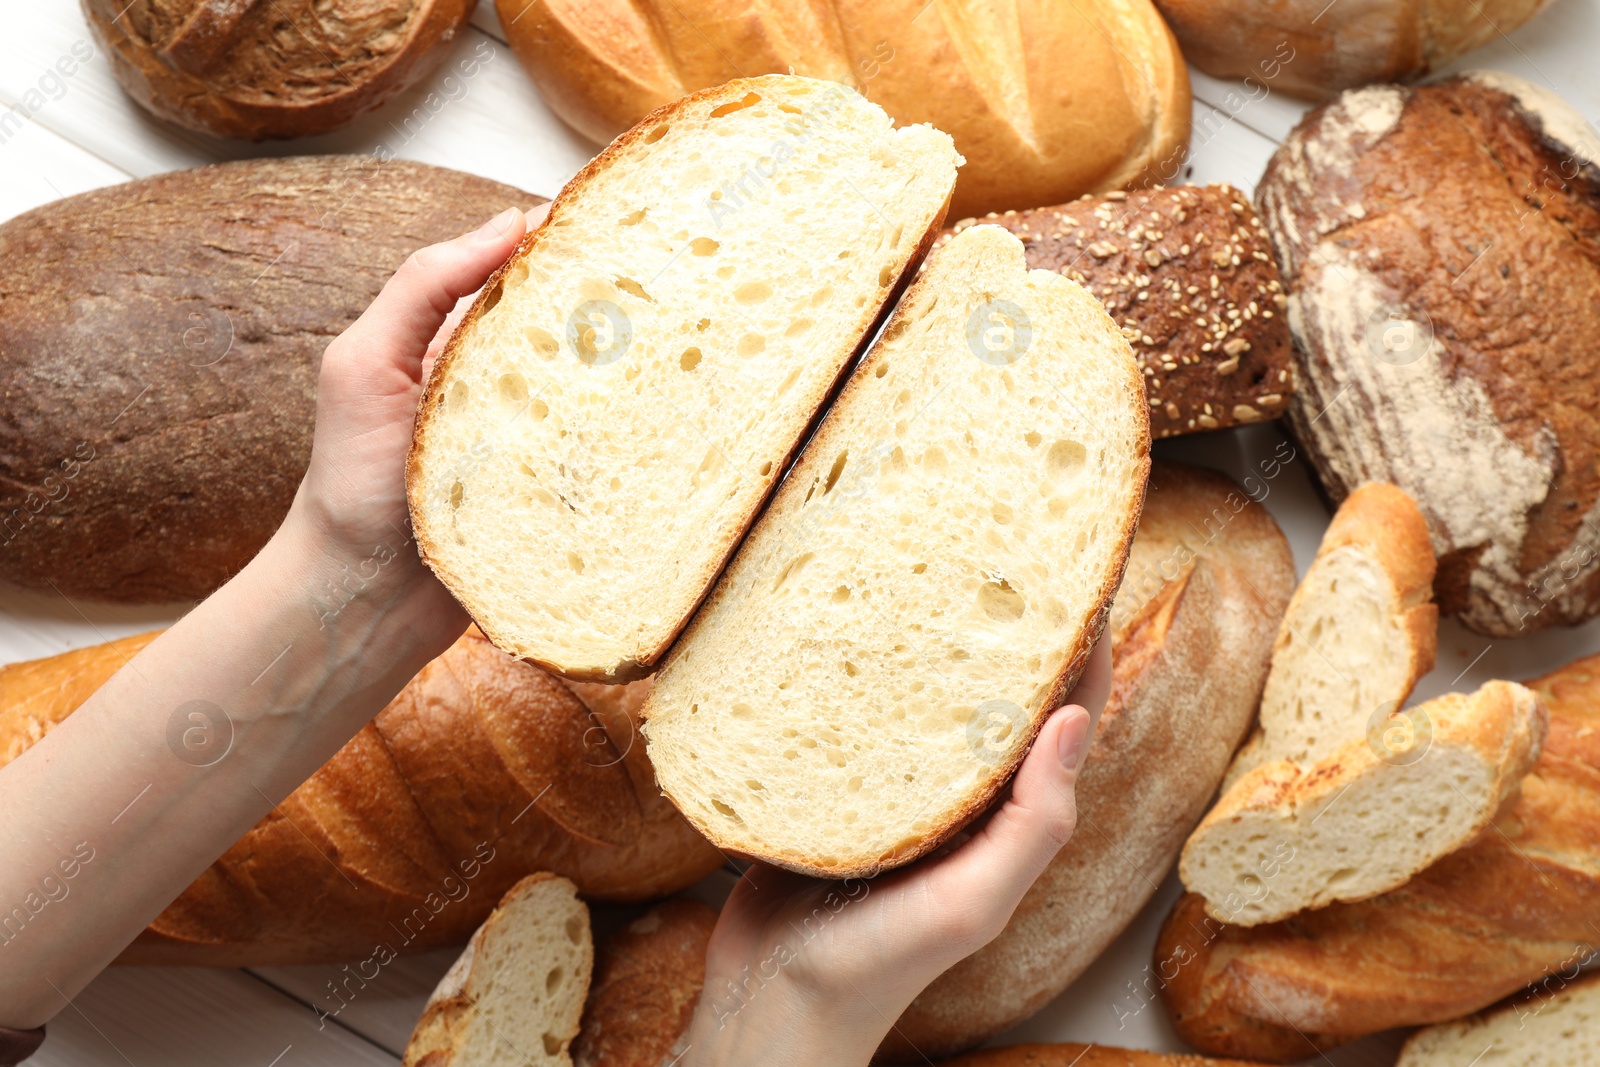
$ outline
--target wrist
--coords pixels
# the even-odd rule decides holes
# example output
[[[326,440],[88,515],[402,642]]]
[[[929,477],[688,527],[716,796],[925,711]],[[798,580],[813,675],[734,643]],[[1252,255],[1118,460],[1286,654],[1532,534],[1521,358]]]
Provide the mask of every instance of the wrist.
[[[776,958],[762,968],[748,968],[736,976],[707,976],[693,1021],[683,1067],[730,1067],[759,1061],[767,1067],[866,1067],[887,1033],[896,1011],[886,1017],[858,994],[833,995],[811,988],[787,972]]]

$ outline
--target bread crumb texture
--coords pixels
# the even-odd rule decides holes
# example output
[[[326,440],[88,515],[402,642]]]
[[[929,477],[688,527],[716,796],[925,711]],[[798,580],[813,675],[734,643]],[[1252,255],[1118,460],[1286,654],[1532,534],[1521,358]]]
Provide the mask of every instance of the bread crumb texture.
[[[925,125],[893,129],[884,111],[842,86],[793,77],[774,76],[729,83],[662,108],[617,141],[563,190],[546,222],[491,281],[436,369],[421,408],[407,485],[418,539],[430,564],[499,647],[574,677],[613,681],[655,661],[687,618],[777,480],[794,448],[942,217],[958,158],[947,136]]]
[[[1148,431],[1138,373],[1126,342],[1093,296],[1054,272],[1025,270],[1021,242],[997,227],[971,227],[934,255],[660,674],[645,711],[650,755],[664,790],[715,844],[797,869],[831,874],[864,873],[903,863],[935,846],[993,797],[1088,654],[1121,576],[1148,472]]]

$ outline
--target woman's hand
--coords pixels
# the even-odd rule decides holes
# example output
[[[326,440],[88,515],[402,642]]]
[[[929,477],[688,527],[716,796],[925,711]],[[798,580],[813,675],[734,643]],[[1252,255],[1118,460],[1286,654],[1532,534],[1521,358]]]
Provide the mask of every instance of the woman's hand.
[[[1073,783],[1111,685],[1108,639],[1101,641],[1070,700],[1047,721],[1017,773],[1006,801],[952,850],[877,879],[825,882],[758,864],[750,868],[731,894],[709,944],[705,984],[691,1029],[684,1067],[718,1067],[760,1062],[768,1067],[865,1065],[900,1014],[937,976],[999,935],[1024,894],[1073,833],[1076,817]]]

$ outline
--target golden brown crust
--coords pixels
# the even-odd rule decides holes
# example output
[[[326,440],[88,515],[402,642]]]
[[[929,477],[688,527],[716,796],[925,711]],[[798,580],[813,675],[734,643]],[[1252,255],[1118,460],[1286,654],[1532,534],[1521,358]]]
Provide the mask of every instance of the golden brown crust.
[[[1281,415],[1295,387],[1284,293],[1267,234],[1246,196],[1228,185],[1150,189],[1083,198],[1067,204],[961,220],[940,237],[940,243],[977,222],[1002,226],[1023,239],[1029,268],[1053,270],[1081,284],[1100,299],[1129,342],[1144,376],[1153,437],[1159,438],[1269,420]]]
[[[301,963],[365,958],[381,943],[400,955],[458,942],[477,926],[507,888],[532,870],[549,870],[569,878],[590,898],[634,901],[658,896],[694,883],[722,861],[655,790],[643,744],[618,734],[605,714],[593,713],[553,677],[501,654],[471,630],[427,667],[339,753],[212,865],[123,953],[122,962],[222,966]],[[0,755],[9,761],[61,721],[155,635],[141,636],[0,669]]]
[[[1600,389],[1600,358],[1596,357],[1600,276],[1600,151],[1582,116],[1551,94],[1509,75],[1479,74],[1414,88],[1376,86],[1350,91],[1309,114],[1276,152],[1257,193],[1289,289],[1300,384],[1288,416],[1335,501],[1366,480],[1390,481],[1411,493],[1426,517],[1439,559],[1439,608],[1481,633],[1511,637],[1584,620],[1600,609],[1600,422],[1588,400]]]
[[[935,981],[900,1018],[879,1053],[884,1060],[921,1062],[917,1049],[937,1057],[968,1048],[1031,1015],[1071,984],[1137,915],[1174,861],[1189,830],[1202,814],[1251,719],[1265,678],[1271,643],[1295,582],[1289,545],[1268,512],[1228,478],[1212,472],[1159,461],[1152,468],[1145,505],[1112,616],[1113,674],[1111,694],[1077,786],[1079,830],[1026,894],[1002,935]]]
[[[704,983],[706,950],[717,919],[717,911],[697,901],[678,899],[663,903],[606,939],[597,950],[596,966],[579,1036],[573,1047],[574,1067],[659,1067],[672,1062],[676,1044],[687,1034]]]
[[[74,598],[146,603],[202,599],[249,561],[282,522],[309,461],[318,369],[324,348],[369,305],[391,273],[417,248],[465,233],[510,206],[535,204],[543,198],[464,173],[407,161],[338,155],[243,161],[180,171],[72,196],[0,224],[0,388],[7,405],[0,427],[0,581]],[[410,551],[397,536],[388,548]]]
[[[604,141],[678,95],[738,77],[787,72],[849,84],[883,107],[901,124],[927,122],[951,134],[966,160],[952,209],[961,215],[1063,202],[1079,195],[1177,176],[1185,156],[1191,111],[1187,70],[1171,34],[1149,0],[1096,6],[1002,4],[985,19],[969,24],[960,11],[913,0],[788,0],[755,6],[726,0],[497,0],[497,10],[513,49],[556,114],[591,138]]]
[[[1240,1061],[1214,1059],[1195,1055],[1156,1053],[1105,1046],[1074,1043],[1055,1044],[1028,1044],[984,1050],[943,1061],[943,1067],[1250,1067]]]
[[[1514,801],[1495,819],[1495,831],[1421,872],[1402,888],[1366,901],[1331,906],[1253,929],[1228,926],[1205,916],[1200,898],[1189,894],[1178,903],[1158,939],[1154,964],[1172,1023],[1186,1041],[1207,1052],[1286,1063],[1379,1030],[1445,1021],[1477,1011],[1526,986],[1572,966],[1600,943],[1593,921],[1600,909],[1600,658],[1592,655],[1526,684],[1547,704],[1550,724],[1542,755]]]
[[[1323,0],[1156,0],[1187,56],[1198,68],[1217,78],[1246,78],[1246,89],[1259,94],[1261,87],[1315,100],[1350,86],[1416,78],[1443,66],[1465,53],[1510,32],[1534,16],[1549,0],[1390,0],[1381,4],[1331,5]]]
[[[428,74],[442,61],[451,42],[465,26],[477,0],[383,0],[346,10],[303,0],[233,0],[142,0],[126,5],[115,0],[81,0],[89,25],[110,56],[114,75],[135,101],[158,117],[204,133],[254,140],[307,136],[331,131],[374,109]],[[295,31],[283,32],[286,21]]]
[[[474,603],[466,584],[431,549],[438,541],[427,522],[420,498],[420,455],[429,424],[438,418],[443,397],[438,394],[445,371],[464,349],[469,331],[498,299],[503,275],[537,246],[541,234],[574,210],[571,204],[594,176],[620,159],[657,126],[702,103],[737,100],[760,87],[759,79],[739,79],[685,96],[658,107],[617,138],[580,170],[553,199],[544,223],[525,236],[504,264],[492,275],[439,354],[419,399],[413,439],[406,461],[408,504],[419,555],[475,619],[476,623],[496,646],[519,655],[514,643]],[[703,565],[698,584],[699,593],[680,612],[677,627],[636,657],[607,670],[583,668],[526,657],[527,662],[572,681],[617,684],[635,682],[649,675],[684,629],[735,552],[741,540],[776,490],[780,479],[773,476],[760,496],[752,498],[744,514],[727,521],[735,535],[726,538],[722,556]],[[880,303],[848,358],[841,360],[836,378],[810,398],[812,413],[781,463],[774,464],[774,471],[785,471],[829,406],[831,400],[914,276],[940,230],[949,206],[949,199],[931,218],[919,240],[908,249],[894,283],[878,292]]]

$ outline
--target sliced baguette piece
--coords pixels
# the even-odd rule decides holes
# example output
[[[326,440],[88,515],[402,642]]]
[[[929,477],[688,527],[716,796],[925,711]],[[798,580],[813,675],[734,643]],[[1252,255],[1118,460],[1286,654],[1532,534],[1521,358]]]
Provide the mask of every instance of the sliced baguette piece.
[[[1366,738],[1348,743],[1306,771],[1286,759],[1267,763],[1242,777],[1190,836],[1179,863],[1183,884],[1206,899],[1206,913],[1224,922],[1251,927],[1335,902],[1364,900],[1405,884],[1414,874],[1479,837],[1540,757],[1548,725],[1548,711],[1533,691],[1516,683],[1491,680],[1473,694],[1447,694],[1378,722]]]
[[[547,218],[490,280],[437,361],[421,401],[406,475],[411,516],[422,556],[498,647],[572,679],[617,682],[644,675],[678,633],[761,508],[817,414],[931,243],[943,219],[959,159],[948,136],[924,124],[895,129],[882,109],[835,83],[779,75],[734,81],[661,107],[610,145],[563,189]]]
[[[1056,273],[1026,270],[1021,242],[998,227],[974,226],[932,257],[660,673],[644,709],[645,735],[661,787],[700,831],[721,848],[822,877],[864,875],[911,861],[936,847],[986,807],[1024,755],[1043,720],[1072,687],[1101,631],[1134,535],[1150,461],[1142,383],[1128,345],[1094,297]]]
[[[1438,610],[1431,601],[1435,562],[1425,521],[1410,496],[1387,483],[1369,483],[1356,489],[1335,513],[1311,565],[1297,589],[1280,626],[1259,712],[1259,728],[1240,752],[1223,784],[1226,793],[1249,769],[1281,759],[1306,769],[1350,742],[1366,738],[1369,723],[1403,706],[1418,680],[1434,666]]]
[[[1544,1067],[1549,1064],[1578,1065],[1600,1065],[1600,972],[1572,978],[1563,966],[1561,974],[1552,974],[1527,994],[1499,1008],[1472,1017],[1421,1029],[1408,1038],[1395,1067],[1466,1067],[1475,1063],[1488,1067]]]
[[[572,1067],[568,1047],[576,1036],[595,961],[588,912],[569,880],[542,871],[524,878],[509,890],[432,993],[403,1054],[403,1067],[492,1067],[513,1063],[527,1067]]]

